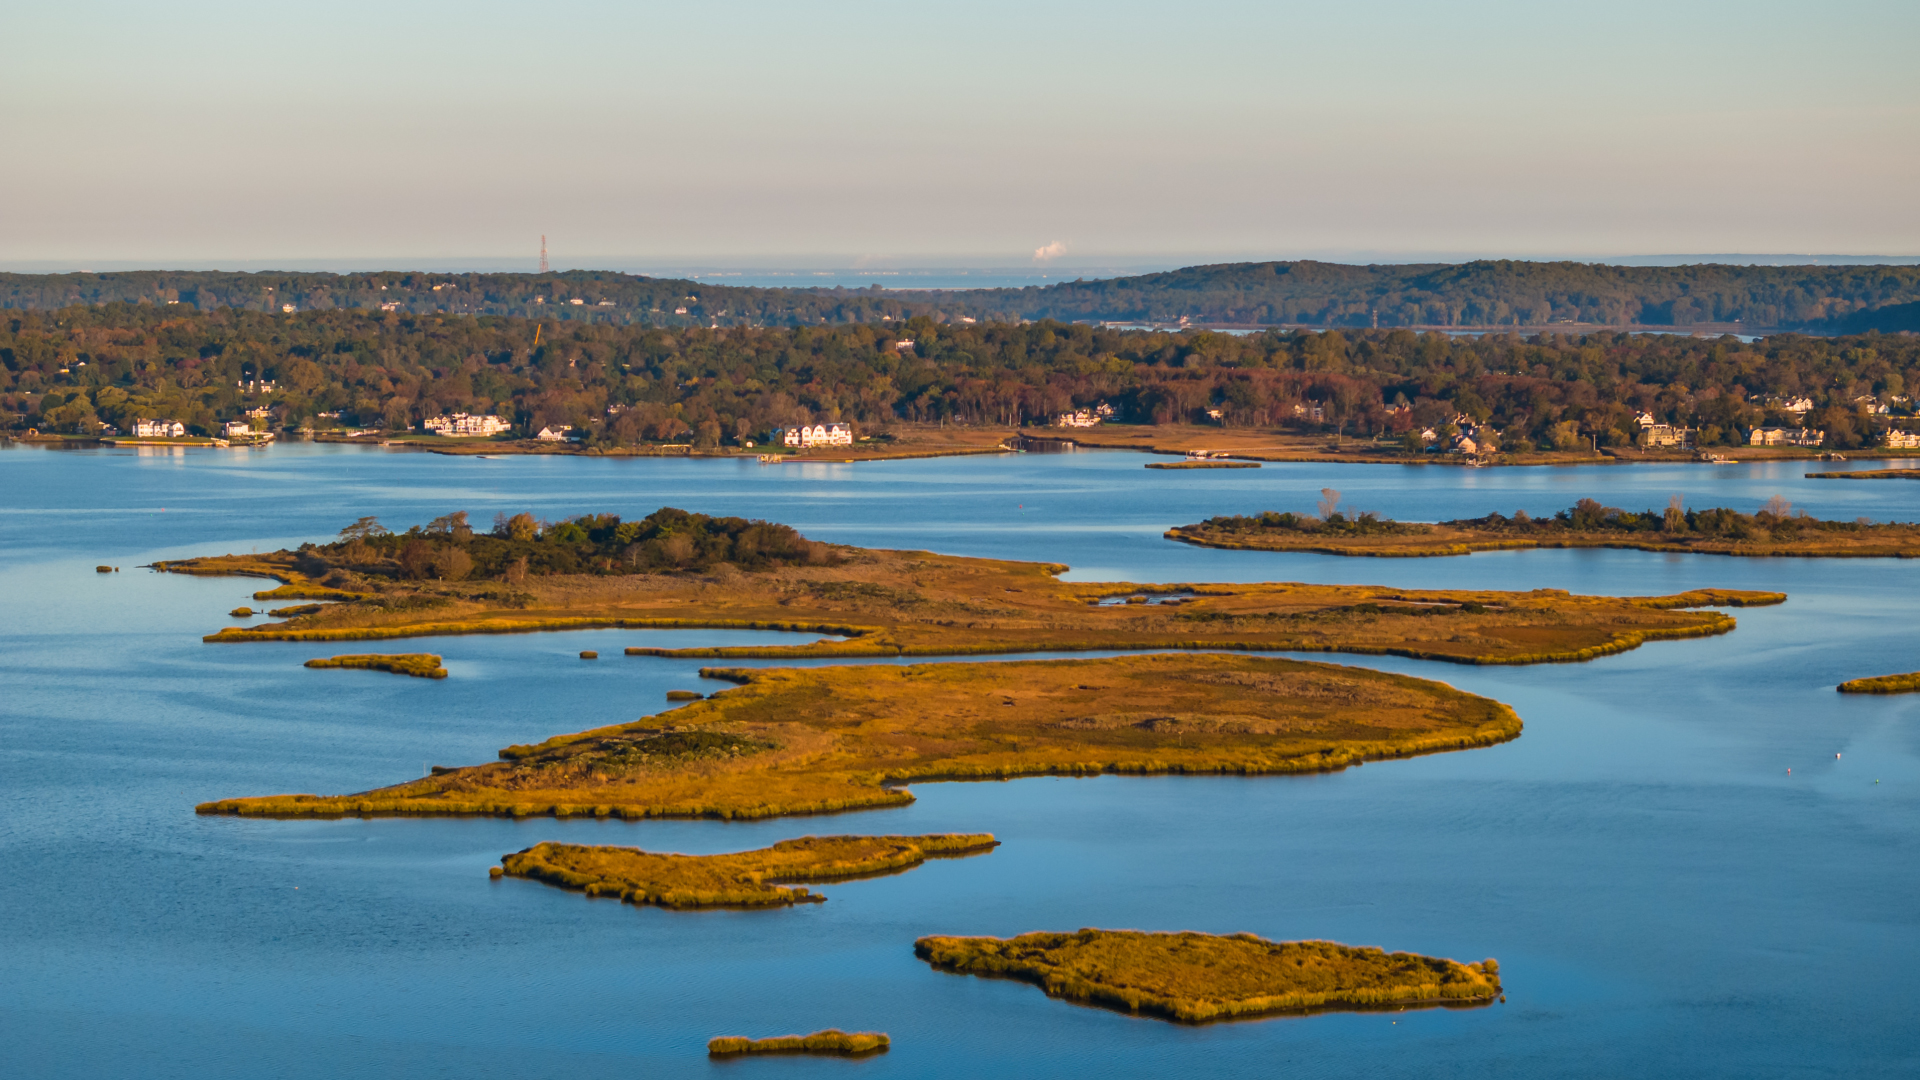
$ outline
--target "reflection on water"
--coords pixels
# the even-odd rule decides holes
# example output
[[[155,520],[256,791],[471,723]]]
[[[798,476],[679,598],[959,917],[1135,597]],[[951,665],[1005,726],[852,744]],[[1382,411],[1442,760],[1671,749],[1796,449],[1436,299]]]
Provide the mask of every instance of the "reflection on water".
[[[1309,508],[1328,485],[1357,507],[1409,520],[1559,509],[1588,494],[1635,510],[1683,492],[1691,504],[1754,508],[1777,491],[1818,516],[1914,519],[1920,484],[1804,480],[1805,465],[1603,467],[1557,470],[1271,465],[1254,477],[1147,473],[1131,453],[1088,453],[779,469],[729,462],[473,459],[296,445],[258,454],[0,453],[0,784],[8,871],[0,880],[0,1019],[10,1076],[706,1076],[705,1039],[840,1027],[889,1031],[893,1052],[866,1062],[783,1060],[729,1066],[759,1075],[1020,1076],[1910,1076],[1920,1049],[1909,1018],[1920,945],[1920,698],[1845,699],[1831,687],[1851,676],[1913,669],[1914,566],[1897,560],[1755,560],[1588,550],[1385,560],[1213,551],[1164,541],[1165,527],[1223,513]],[[643,514],[661,505],[781,519],[828,540],[1065,562],[1085,581],[1295,580],[1654,594],[1699,587],[1785,588],[1788,605],[1740,611],[1731,636],[1652,645],[1590,664],[1486,669],[1365,656],[1332,659],[1439,679],[1514,704],[1528,729],[1512,744],[1309,777],[1052,779],[921,785],[905,810],[764,822],[422,819],[283,822],[194,817],[194,801],[246,793],[354,791],[489,757],[510,743],[661,712],[666,690],[697,686],[699,662],[620,656],[626,644],[707,644],[775,636],[619,630],[422,640],[453,673],[443,682],[299,667],[326,646],[200,644],[258,584],[136,572],[153,558],[319,540],[366,512],[398,528],[452,510]],[[1253,931],[1501,961],[1509,1002],[1485,1010],[1329,1015],[1190,1028],[1071,1006],[1022,984],[939,975],[911,956],[914,937],[1083,927]],[[827,904],[776,912],[666,912],[485,876],[500,855],[548,838],[712,853],[823,831],[994,831],[1005,843],[990,855],[838,887]]]

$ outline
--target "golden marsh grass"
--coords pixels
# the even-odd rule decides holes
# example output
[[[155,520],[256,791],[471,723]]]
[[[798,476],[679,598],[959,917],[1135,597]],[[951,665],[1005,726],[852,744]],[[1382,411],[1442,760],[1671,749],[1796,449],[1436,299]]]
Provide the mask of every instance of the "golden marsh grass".
[[[922,836],[812,836],[783,841],[759,850],[704,856],[646,852],[636,848],[542,843],[503,858],[499,871],[504,875],[538,880],[598,896],[618,897],[626,902],[680,909],[712,907],[763,908],[824,901],[826,897],[794,884],[826,882],[904,872],[931,858],[956,857],[985,853],[998,844],[990,834],[941,834]]]
[[[659,716],[503,749],[498,762],[455,769],[377,790],[342,796],[292,795],[230,799],[200,805],[199,812],[273,816],[432,814],[759,818],[905,805],[913,799],[903,786],[914,782],[1112,773],[1265,775],[1332,771],[1368,761],[1491,745],[1519,736],[1522,721],[1508,706],[1434,681],[1327,664],[1227,654],[1158,654],[1099,659],[774,669],[705,669],[701,674],[740,685]]]
[[[338,668],[376,670],[423,678],[444,679],[448,673],[442,665],[442,657],[435,654],[348,654],[323,659],[318,658],[307,661],[304,666],[317,669]]]
[[[1682,608],[1780,602],[1779,593],[1716,591],[1643,598],[1572,595],[1564,591],[1498,592],[1298,584],[1168,584],[1147,591],[1193,593],[1183,604],[1098,604],[1093,601],[1143,591],[1125,583],[1074,583],[1058,580],[1065,566],[943,556],[920,552],[841,548],[837,564],[740,572],[530,576],[508,600],[489,583],[415,583],[393,594],[337,604],[295,622],[228,628],[205,638],[210,642],[386,640],[444,634],[511,633],[598,628],[699,628],[781,630],[843,637],[809,644],[672,649],[630,648],[628,654],[713,658],[964,656],[1048,651],[1281,650],[1387,654],[1481,665],[1580,661],[1632,649],[1647,641],[1723,634],[1735,625],[1725,613]],[[290,552],[264,556],[233,556],[163,564],[166,569],[193,573],[296,574]]]
[[[1920,691],[1920,672],[1851,679],[1837,685],[1837,692],[1852,694],[1898,694]]]
[[[1040,985],[1050,997],[1194,1024],[1286,1012],[1487,1004],[1501,994],[1497,962],[1490,959],[1476,964],[1320,941],[1275,942],[1249,934],[1223,935],[1084,929],[1074,933],[1035,932],[1011,938],[931,936],[916,941],[915,953],[938,969],[959,973],[1012,978]]]
[[[741,1037],[719,1037],[709,1041],[708,1054],[715,1057],[760,1054],[822,1054],[846,1056],[859,1056],[885,1051],[890,1045],[890,1038],[885,1033],[871,1032],[846,1033],[836,1029],[827,1029],[804,1036],[796,1035],[756,1039]]]

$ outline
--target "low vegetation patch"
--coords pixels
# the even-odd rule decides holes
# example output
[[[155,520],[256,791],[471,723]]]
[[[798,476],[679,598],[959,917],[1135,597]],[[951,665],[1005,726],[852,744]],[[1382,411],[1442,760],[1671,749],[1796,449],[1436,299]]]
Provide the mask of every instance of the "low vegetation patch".
[[[828,1029],[803,1036],[796,1035],[757,1039],[741,1037],[721,1037],[709,1040],[708,1055],[716,1057],[757,1054],[814,1054],[857,1056],[883,1052],[890,1047],[890,1039],[886,1034],[875,1032],[846,1033],[836,1029]]]
[[[322,659],[318,658],[307,661],[304,666],[310,668],[343,668],[376,670],[411,676],[438,679],[446,678],[448,673],[442,665],[442,657],[434,654],[351,654]]]
[[[625,847],[575,845],[545,842],[503,858],[497,874],[535,879],[597,896],[617,897],[626,902],[680,909],[712,907],[764,908],[825,901],[825,897],[804,887],[787,887],[799,883],[817,883],[904,872],[931,858],[968,856],[988,852],[998,843],[990,834],[944,834],[921,836],[813,836],[783,841],[755,851],[703,856],[656,853]]]
[[[1896,694],[1920,691],[1920,672],[1853,679],[1837,685],[1837,692],[1855,694]]]
[[[1912,467],[1890,469],[1823,472],[1805,473],[1806,478],[1857,480],[1888,479],[1920,479],[1920,468]]]
[[[1518,737],[1522,723],[1508,706],[1425,679],[1325,664],[1224,654],[1163,654],[1106,659],[777,669],[705,669],[702,674],[741,685],[657,717],[503,749],[498,762],[457,769],[369,792],[342,796],[288,795],[203,803],[200,812],[274,816],[437,814],[758,818],[904,805],[909,782],[1111,773],[1263,775],[1330,771],[1373,760],[1491,745]]]
[[[1015,978],[1037,984],[1051,997],[1190,1023],[1240,1018],[1283,1012],[1487,1004],[1501,995],[1497,961],[1490,959],[1477,964],[1321,941],[1274,942],[1251,934],[1155,933],[1085,929],[1072,933],[1031,932],[1013,938],[932,936],[916,941],[916,954],[937,968],[958,973]]]
[[[1920,557],[1920,526],[1910,524],[1820,520],[1792,510],[1791,504],[1777,496],[1753,515],[1726,508],[1685,510],[1678,495],[1665,510],[1623,511],[1587,498],[1549,518],[1533,518],[1523,511],[1429,524],[1382,520],[1365,513],[1350,518],[1336,509],[1339,493],[1328,489],[1320,517],[1282,513],[1213,518],[1167,531],[1167,538],[1200,546],[1307,552],[1359,556],[1451,556],[1481,551],[1526,548],[1605,547],[1745,556]]]
[[[255,614],[254,610],[249,607],[238,607],[229,612],[230,617],[250,617]]]

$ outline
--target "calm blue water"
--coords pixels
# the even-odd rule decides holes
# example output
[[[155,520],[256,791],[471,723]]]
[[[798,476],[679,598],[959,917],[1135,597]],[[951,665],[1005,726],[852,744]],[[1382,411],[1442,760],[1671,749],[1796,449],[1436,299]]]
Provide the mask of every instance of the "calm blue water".
[[[1896,561],[1741,560],[1622,552],[1519,552],[1440,560],[1349,560],[1193,549],[1160,539],[1163,528],[1218,513],[1310,508],[1321,486],[1341,488],[1349,505],[1409,520],[1560,508],[1585,495],[1638,510],[1682,492],[1691,505],[1753,508],[1777,492],[1822,517],[1920,518],[1920,483],[1808,481],[1794,465],[1471,470],[1303,465],[1203,474],[1145,471],[1137,454],[1094,453],[819,466],[538,458],[470,459],[293,444],[262,453],[0,450],[0,1044],[7,1076],[305,1077],[972,1076],[1912,1076],[1919,1068],[1920,698],[1843,699],[1840,678],[1916,669],[1916,566]],[[1343,581],[1656,594],[1698,586],[1784,588],[1791,603],[1742,613],[1732,636],[1652,646],[1590,664],[1493,670],[1365,657],[1343,661],[1433,677],[1514,704],[1528,726],[1508,745],[1300,779],[1114,778],[922,785],[908,809],[764,823],[439,820],[277,822],[195,817],[195,801],[256,792],[365,790],[529,739],[658,712],[665,689],[697,686],[696,662],[617,657],[621,645],[774,639],[779,635],[608,631],[427,641],[453,672],[443,683],[299,668],[313,647],[200,643],[256,585],[137,571],[155,558],[319,540],[365,512],[401,527],[448,511],[643,514],[663,504],[785,520],[824,540],[1067,562],[1078,579]],[[1482,1010],[1330,1015],[1187,1028],[1051,1001],[1031,986],[935,974],[911,956],[915,936],[1083,927],[1252,931],[1275,938],[1319,937],[1501,963],[1509,1002]],[[499,855],[550,838],[696,852],[736,850],[813,832],[994,831],[1005,844],[989,855],[826,888],[831,902],[794,911],[670,913],[485,876]],[[872,1061],[706,1061],[706,1038],[830,1027],[888,1030],[896,1049]]]

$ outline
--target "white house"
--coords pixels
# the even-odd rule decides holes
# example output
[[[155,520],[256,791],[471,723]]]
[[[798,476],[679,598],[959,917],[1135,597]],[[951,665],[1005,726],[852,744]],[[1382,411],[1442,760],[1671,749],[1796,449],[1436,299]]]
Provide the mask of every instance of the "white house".
[[[253,432],[250,423],[244,420],[235,420],[224,423],[224,435],[229,438],[250,436]]]
[[[1647,448],[1676,447],[1684,448],[1690,445],[1694,437],[1694,429],[1658,423],[1643,424],[1639,439],[1642,446]]]
[[[182,438],[186,433],[184,424],[175,420],[160,420],[136,419],[133,432],[137,438]]]
[[[831,425],[816,425],[777,429],[774,433],[775,438],[785,446],[807,448],[818,446],[852,446],[855,440],[850,425],[838,423]]]
[[[551,442],[564,441],[571,437],[572,425],[550,425],[542,428],[536,436],[536,440]]]
[[[1060,427],[1091,428],[1112,417],[1115,411],[1111,405],[1101,402],[1096,406],[1058,414],[1053,424]]]
[[[509,425],[496,415],[472,415],[464,413],[455,413],[425,420],[422,429],[446,436],[490,436],[509,431]]]
[[[1907,449],[1920,449],[1920,433],[1903,432],[1890,430],[1885,434],[1883,445],[1888,448]]]
[[[1749,444],[1756,446],[1786,445],[1790,446],[1817,447],[1823,442],[1825,431],[1803,428],[1796,429],[1776,428],[1756,428],[1751,431],[1749,437]]]

